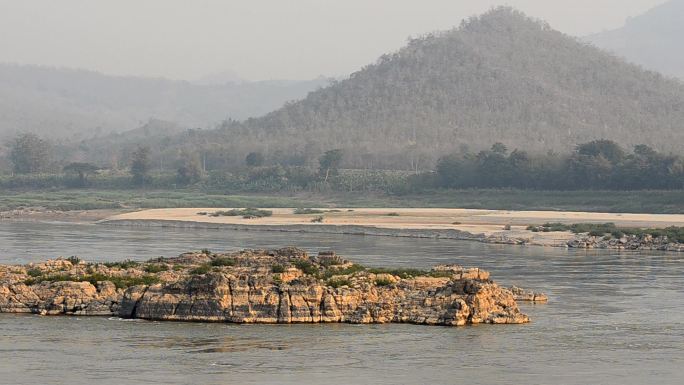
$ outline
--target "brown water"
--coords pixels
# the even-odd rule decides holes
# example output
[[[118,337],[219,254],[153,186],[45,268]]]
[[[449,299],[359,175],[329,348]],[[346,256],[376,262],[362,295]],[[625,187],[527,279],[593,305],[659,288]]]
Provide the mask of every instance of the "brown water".
[[[0,315],[0,384],[229,384],[458,384],[679,384],[684,383],[684,256],[673,254],[597,252],[584,252],[532,247],[514,247],[455,241],[228,231],[119,228],[88,225],[0,222],[0,263],[22,263],[56,255],[78,255],[90,260],[111,260],[135,257],[168,256],[192,249],[233,250],[248,247],[275,247],[294,244],[315,252],[331,248],[351,259],[369,265],[426,267],[438,263],[456,263],[490,269],[495,280],[547,292],[552,300],[548,305],[525,305],[522,310],[534,318],[530,325],[450,328],[403,325],[360,326],[348,325],[250,325],[166,323],[100,318],[51,318],[35,316]]]

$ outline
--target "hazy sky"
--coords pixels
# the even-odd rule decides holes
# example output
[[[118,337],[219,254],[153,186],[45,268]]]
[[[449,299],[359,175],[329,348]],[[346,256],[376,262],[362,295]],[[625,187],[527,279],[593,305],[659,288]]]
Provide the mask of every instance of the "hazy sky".
[[[383,54],[401,47],[409,36],[454,27],[465,17],[483,12],[495,5],[511,5],[535,17],[549,21],[553,27],[572,35],[582,35],[620,27],[628,17],[640,14],[665,0],[396,0],[0,0],[0,62],[49,65],[90,69],[112,74],[155,76],[179,79],[195,79],[216,73],[232,70],[245,79],[305,79],[325,75],[336,76],[349,74]]]

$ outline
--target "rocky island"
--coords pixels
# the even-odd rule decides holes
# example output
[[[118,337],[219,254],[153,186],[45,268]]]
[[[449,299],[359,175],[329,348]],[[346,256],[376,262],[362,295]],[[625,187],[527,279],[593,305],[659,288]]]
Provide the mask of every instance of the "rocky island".
[[[489,273],[476,268],[468,269],[453,265],[437,266],[428,271],[411,269],[371,269],[352,263],[331,252],[310,256],[304,251],[295,247],[273,250],[249,250],[228,254],[215,254],[207,251],[183,254],[174,258],[157,258],[146,262],[86,263],[75,258],[53,260],[38,264],[0,266],[0,313],[29,313],[46,315],[114,316],[152,320],[247,323],[403,323],[452,326],[487,323],[494,324],[519,324],[529,322],[529,317],[519,311],[516,300],[545,302],[545,296],[516,288],[512,291],[491,282]]]

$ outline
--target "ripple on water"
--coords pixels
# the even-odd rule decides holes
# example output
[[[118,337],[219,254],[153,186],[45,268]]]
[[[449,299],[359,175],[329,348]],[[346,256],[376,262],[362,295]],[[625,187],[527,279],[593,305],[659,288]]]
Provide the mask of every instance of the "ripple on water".
[[[495,280],[549,293],[551,300],[547,305],[521,304],[522,310],[533,317],[530,325],[449,328],[402,325],[241,325],[156,322],[110,318],[54,318],[0,314],[0,383],[27,384],[46,382],[72,385],[133,383],[202,384],[242,383],[315,384],[371,383],[375,384],[452,383],[460,379],[472,384],[537,383],[585,384],[590,383],[642,384],[646,383],[679,384],[684,375],[684,311],[681,300],[684,289],[684,256],[676,254],[630,253],[505,246],[443,240],[199,230],[151,229],[29,223],[17,225],[0,222],[0,263],[38,261],[58,251],[64,255],[78,255],[90,260],[143,259],[160,255],[171,256],[194,249],[233,250],[249,247],[275,247],[296,244],[313,252],[330,249],[366,265],[427,267],[439,263],[453,263],[490,269]]]

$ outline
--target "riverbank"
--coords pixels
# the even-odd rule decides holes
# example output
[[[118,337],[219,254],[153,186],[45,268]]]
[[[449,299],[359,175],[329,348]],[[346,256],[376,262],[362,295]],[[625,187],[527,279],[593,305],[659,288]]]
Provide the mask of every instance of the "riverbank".
[[[557,247],[635,249],[634,239],[628,239],[623,242],[604,242],[601,238],[574,234],[568,231],[535,232],[528,230],[528,226],[539,226],[551,222],[570,224],[577,223],[602,223],[611,222],[624,227],[659,228],[684,225],[684,215],[662,214],[627,214],[576,212],[481,210],[418,208],[364,208],[312,209],[309,214],[295,214],[295,209],[267,209],[273,214],[259,218],[244,218],[240,216],[211,216],[218,210],[209,208],[193,208],[189,209],[153,209],[120,214],[107,218],[99,223],[108,225],[191,228],[200,228],[333,234],[358,234],[362,235],[469,240],[492,243]],[[661,243],[650,242],[647,246],[660,250],[664,247]],[[677,246],[664,245],[672,251],[682,251]]]
[[[175,258],[159,258],[143,263],[127,261],[115,263],[86,263],[76,258],[62,259],[27,265],[0,265],[0,313],[30,313],[46,315],[113,316],[153,320],[246,323],[404,323],[428,325],[457,326],[486,323],[491,324],[519,324],[529,322],[529,317],[520,312],[515,299],[546,303],[546,296],[515,288],[511,290],[500,287],[491,281],[488,272],[475,268],[468,269],[453,265],[440,265],[430,270],[404,269],[371,269],[352,263],[328,251],[313,257],[295,247],[274,250],[247,250],[231,254],[187,253]]]
[[[672,214],[684,213],[684,191],[544,191],[491,189],[437,190],[412,194],[392,195],[368,192],[334,192],[324,193],[302,192],[293,193],[217,192],[206,192],[195,189],[153,190],[135,189],[125,190],[89,189],[50,189],[23,190],[0,190],[0,212],[29,208],[60,211],[110,209],[134,210],[158,208],[207,207],[217,208],[228,207],[374,207],[378,208],[391,207],[411,208],[416,207],[486,209],[528,211],[532,210],[576,212],[641,213]]]

